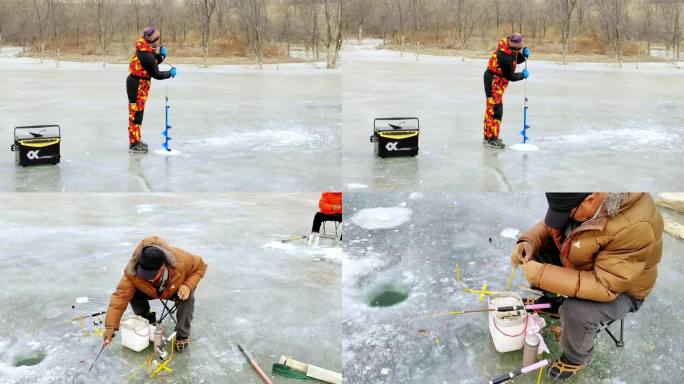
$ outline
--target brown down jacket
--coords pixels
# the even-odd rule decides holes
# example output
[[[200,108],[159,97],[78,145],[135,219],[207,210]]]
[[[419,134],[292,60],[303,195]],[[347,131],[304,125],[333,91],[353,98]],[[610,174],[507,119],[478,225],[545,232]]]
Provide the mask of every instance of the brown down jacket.
[[[171,298],[182,284],[188,286],[192,292],[206,273],[207,265],[202,258],[175,247],[170,246],[167,242],[156,236],[152,236],[144,239],[137,245],[112,296],[105,317],[105,329],[118,329],[121,318],[129,303],[137,290],[141,291],[150,297],[167,299]],[[166,258],[166,265],[169,271],[169,279],[166,290],[159,295],[151,283],[136,276],[136,270],[142,249],[147,246],[157,246],[165,252]]]
[[[572,297],[601,302],[613,301],[620,293],[625,293],[637,299],[645,299],[653,288],[657,277],[657,266],[662,256],[662,242],[663,220],[650,194],[644,193],[607,193],[598,215],[582,224],[571,232],[562,242],[560,249],[560,258],[564,267],[548,264],[544,264],[538,276],[539,288]],[[553,238],[553,230],[547,227],[542,220],[520,237],[519,242],[526,241],[532,243],[538,251],[550,246],[558,248]]]

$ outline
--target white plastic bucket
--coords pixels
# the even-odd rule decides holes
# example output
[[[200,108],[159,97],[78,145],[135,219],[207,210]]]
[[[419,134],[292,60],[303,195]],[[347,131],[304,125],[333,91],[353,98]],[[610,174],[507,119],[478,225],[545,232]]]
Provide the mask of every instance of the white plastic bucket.
[[[494,311],[489,312],[489,328],[495,348],[499,352],[508,352],[518,350],[522,348],[524,344],[525,334],[527,327],[528,316],[526,310],[519,310],[517,311],[502,312]],[[488,296],[488,307],[491,309],[506,306],[522,306],[523,302],[520,296],[514,292],[501,292]]]
[[[148,320],[139,316],[130,316],[121,322],[120,326],[122,345],[137,352],[141,351],[148,347],[150,340],[150,326]]]

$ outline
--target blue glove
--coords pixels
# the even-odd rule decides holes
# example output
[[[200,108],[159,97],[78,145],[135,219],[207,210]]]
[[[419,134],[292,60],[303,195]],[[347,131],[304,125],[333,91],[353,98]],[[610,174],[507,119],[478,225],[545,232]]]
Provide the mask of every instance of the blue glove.
[[[161,54],[162,58],[165,58],[167,55],[167,48],[165,47],[161,47],[160,50],[160,56]]]
[[[171,77],[174,78],[175,78],[175,77],[177,73],[177,71],[175,67],[172,67],[170,70]]]
[[[522,73],[523,73],[523,76],[526,80],[529,76],[529,73],[527,69],[524,69]]]
[[[522,53],[525,58],[529,58],[530,54],[530,51],[528,47],[525,47],[522,52]]]

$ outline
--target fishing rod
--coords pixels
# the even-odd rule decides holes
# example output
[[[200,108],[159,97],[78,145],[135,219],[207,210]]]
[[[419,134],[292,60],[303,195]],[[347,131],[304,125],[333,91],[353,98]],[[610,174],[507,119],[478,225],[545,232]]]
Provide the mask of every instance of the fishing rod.
[[[239,344],[237,344],[237,345],[239,349],[245,356],[252,367],[260,377],[265,384],[272,384],[272,382],[265,373],[259,366],[251,353],[245,349]]]
[[[74,318],[70,320],[72,322],[88,318],[97,317],[101,316],[106,314],[106,311],[103,311],[95,313],[88,315],[86,315]]]
[[[100,357],[104,350],[108,348],[109,344],[104,344],[104,342],[100,350],[95,359],[91,365],[88,372],[90,372],[93,368],[96,363]]]
[[[539,304],[518,305],[514,306],[504,306],[492,308],[475,309],[459,311],[454,311],[442,313],[432,314],[425,317],[433,317],[447,315],[457,315],[470,313],[491,312],[495,311],[500,312],[508,312],[522,310],[527,310],[546,309],[551,307],[551,303],[543,303]]]
[[[537,362],[533,364],[514,371],[512,371],[506,374],[501,375],[493,379],[488,382],[490,384],[500,384],[512,379],[515,377],[531,372],[544,367],[550,364],[550,362],[547,358]]]
[[[283,243],[285,243],[298,240],[307,239],[308,237],[307,235],[303,235],[301,236],[295,236],[285,239],[283,239],[279,240]]]

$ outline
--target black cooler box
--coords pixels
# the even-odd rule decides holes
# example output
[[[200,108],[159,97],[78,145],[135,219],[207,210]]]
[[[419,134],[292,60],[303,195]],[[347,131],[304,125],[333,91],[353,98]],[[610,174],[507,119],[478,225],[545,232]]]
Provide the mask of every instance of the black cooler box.
[[[399,117],[395,118],[378,118],[374,120],[374,132],[370,139],[371,142],[375,143],[375,152],[379,157],[402,156],[417,156],[419,149],[419,119],[416,117]]]
[[[16,152],[15,160],[21,166],[37,165],[42,164],[56,164],[60,162],[60,129],[59,125],[38,125],[32,126],[15,127],[14,132],[14,143],[11,147],[11,150]]]

